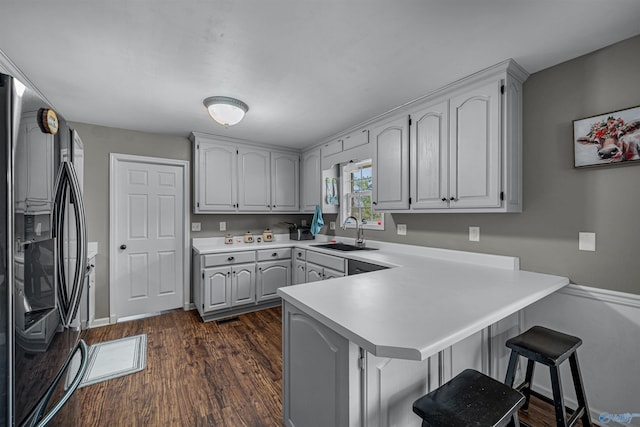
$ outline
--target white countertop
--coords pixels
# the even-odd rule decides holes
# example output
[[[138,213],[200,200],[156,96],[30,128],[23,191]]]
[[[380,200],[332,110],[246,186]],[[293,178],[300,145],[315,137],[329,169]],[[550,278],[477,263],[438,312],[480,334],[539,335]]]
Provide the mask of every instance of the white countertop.
[[[329,238],[318,235],[316,241],[292,241],[282,238],[270,243],[223,245],[219,239],[193,239],[193,249],[198,254],[280,247],[305,247],[334,255],[387,265],[395,268],[341,278],[280,288],[277,295],[375,356],[415,360],[423,360],[560,289],[570,283],[567,278],[519,270],[519,263],[517,258],[380,242],[368,242],[368,246],[380,248],[374,251],[343,252],[312,247]],[[339,238],[345,242],[352,243],[352,239]]]

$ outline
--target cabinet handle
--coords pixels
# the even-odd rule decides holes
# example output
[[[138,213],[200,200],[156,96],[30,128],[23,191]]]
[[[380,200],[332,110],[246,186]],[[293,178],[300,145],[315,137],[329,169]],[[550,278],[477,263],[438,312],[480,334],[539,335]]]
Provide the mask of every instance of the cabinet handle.
[[[441,200],[444,202],[448,201],[447,200],[444,196]]]
[[[225,275],[230,276],[230,272],[226,272],[228,273]]]
[[[121,251],[122,250],[124,250],[128,247],[127,246],[123,244],[123,245],[120,246]]]
[[[273,254],[272,252],[272,257],[277,257],[278,255],[275,251]]]
[[[229,256],[227,260],[229,261],[233,261],[235,258],[233,256]]]
[[[259,271],[263,271],[262,270],[261,266],[260,268],[258,268]]]
[[[301,257],[302,255],[302,253],[300,252],[298,252],[298,257]]]
[[[375,201],[372,202],[373,205],[377,205],[377,202]]]
[[[450,201],[455,201],[458,200],[454,197],[450,197]]]

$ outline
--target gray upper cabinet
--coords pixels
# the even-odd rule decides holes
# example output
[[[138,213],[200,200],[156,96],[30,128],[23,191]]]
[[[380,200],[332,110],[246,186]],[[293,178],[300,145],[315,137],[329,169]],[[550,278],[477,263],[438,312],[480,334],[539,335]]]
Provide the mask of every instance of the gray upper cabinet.
[[[389,121],[384,122],[371,128],[370,132],[374,150],[373,161],[373,184],[374,198],[373,203],[376,210],[380,211],[402,209],[409,209],[409,124],[408,117],[404,115]]]
[[[281,212],[298,212],[300,207],[299,198],[300,189],[299,191],[299,155],[289,153],[271,152],[271,204],[272,202],[271,210]]]
[[[224,143],[198,141],[194,143],[195,171],[195,213],[236,211],[237,207],[237,177],[236,146]]]
[[[450,168],[449,201],[450,207],[461,208],[471,208],[497,207],[501,206],[500,195],[501,185],[500,138],[501,82],[497,79],[468,90],[450,99]]]
[[[448,136],[449,129],[448,125],[449,105],[448,101],[439,101],[423,107],[411,114],[412,121],[411,126],[411,141],[410,145],[411,157],[410,177],[411,197],[411,209],[427,209],[448,207],[448,176],[449,172],[448,161],[448,149],[449,145]]]
[[[373,128],[371,135],[375,147],[376,171],[374,170],[374,189],[377,193],[377,209],[385,211],[428,212],[521,212],[522,208],[522,83],[528,75],[514,62],[509,60],[447,86],[404,108],[410,116],[410,167],[405,171],[400,125],[387,124]],[[405,199],[404,176],[410,179],[410,198]]]
[[[238,147],[238,173],[239,179],[238,183],[239,197],[238,204],[240,210],[253,212],[268,211],[271,209],[270,187],[271,177],[271,171],[270,152],[265,150],[258,149],[251,147]]]
[[[265,150],[251,145],[213,139],[203,135],[192,134],[194,158],[194,213],[206,213],[247,212],[258,213],[281,212],[299,212],[300,183],[300,161],[298,153]]]
[[[322,176],[321,169],[321,157],[320,148],[308,151],[302,154],[301,179],[301,211],[306,212],[314,212],[315,206],[321,204],[321,180]]]

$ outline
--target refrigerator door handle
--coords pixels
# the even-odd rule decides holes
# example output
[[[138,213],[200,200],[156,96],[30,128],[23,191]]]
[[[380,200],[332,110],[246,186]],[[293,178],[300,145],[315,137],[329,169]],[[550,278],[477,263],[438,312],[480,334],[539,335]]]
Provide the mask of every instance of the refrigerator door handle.
[[[34,422],[30,424],[33,427],[45,427],[66,403],[78,387],[86,372],[88,365],[88,349],[84,340],[80,339],[70,358],[67,361],[54,380],[53,384],[43,398],[36,410],[41,411],[46,407],[50,398],[66,371],[77,351],[80,351],[81,359],[79,368],[73,380],[63,395],[48,412],[40,417],[35,417]]]
[[[76,240],[76,266],[70,301],[70,307],[71,311],[68,320],[69,324],[76,316],[79,306],[85,281],[85,275],[87,264],[87,240],[86,219],[82,194],[75,169],[71,163],[68,162],[70,183],[70,192],[73,203],[76,221],[76,235],[78,236]]]
[[[56,235],[58,239],[58,255],[59,263],[58,276],[59,284],[58,293],[60,301],[59,307],[62,320],[64,326],[70,326],[77,313],[84,283],[87,260],[87,242],[86,221],[83,201],[78,179],[72,164],[64,160],[61,165],[56,184],[57,189],[55,199],[54,216]],[[64,214],[66,209],[67,189],[69,190],[69,199],[72,203],[75,215],[76,242],[75,265],[73,280],[69,282],[64,270]],[[67,283],[71,283],[71,288],[68,287]]]
[[[54,224],[52,225],[53,235],[57,240],[57,255],[58,260],[57,277],[57,281],[58,307],[62,322],[66,326],[67,322],[69,302],[67,280],[64,268],[65,263],[64,254],[64,222],[66,207],[66,197],[68,186],[68,169],[65,161],[60,166],[57,176],[55,186],[54,212],[53,219]]]

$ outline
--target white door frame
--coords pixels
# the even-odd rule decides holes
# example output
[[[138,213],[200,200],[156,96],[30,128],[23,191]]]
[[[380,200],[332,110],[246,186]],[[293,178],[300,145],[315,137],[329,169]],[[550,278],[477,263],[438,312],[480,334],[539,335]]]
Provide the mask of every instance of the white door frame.
[[[191,256],[190,233],[190,196],[189,185],[190,181],[189,162],[183,160],[114,153],[110,153],[110,186],[109,195],[110,199],[109,206],[110,215],[109,226],[109,324],[117,323],[117,315],[111,311],[114,306],[115,272],[115,259],[117,255],[117,239],[115,221],[117,209],[116,196],[116,174],[117,166],[121,162],[176,166],[182,168],[184,204],[183,227],[184,234],[183,249],[184,274],[183,281],[183,307],[185,311],[191,309],[190,280],[191,264],[190,260]]]

